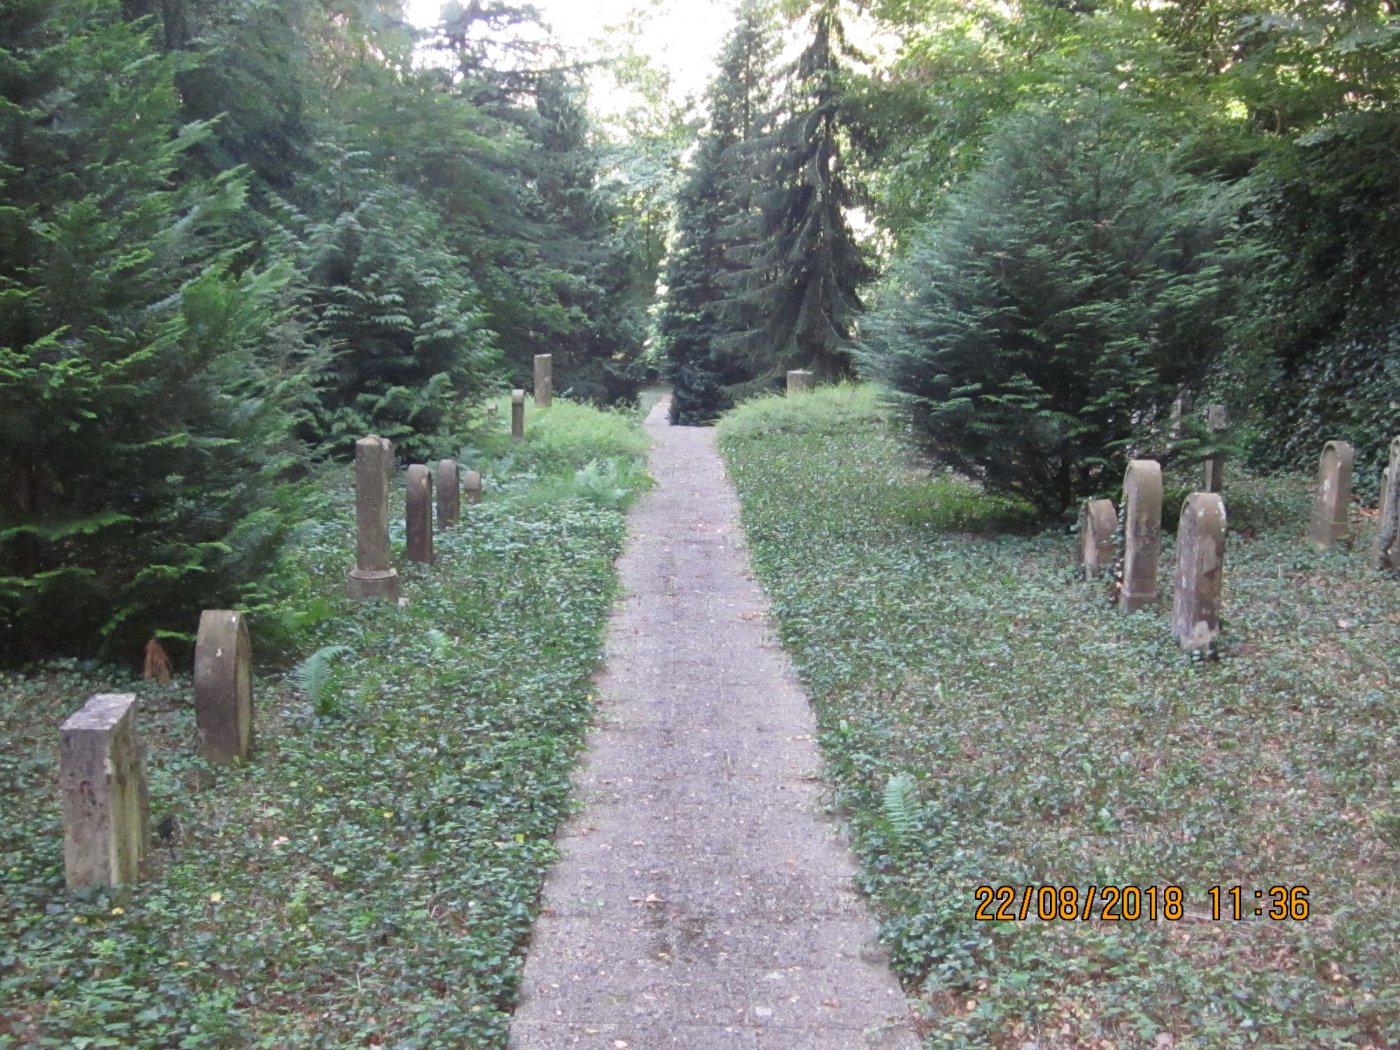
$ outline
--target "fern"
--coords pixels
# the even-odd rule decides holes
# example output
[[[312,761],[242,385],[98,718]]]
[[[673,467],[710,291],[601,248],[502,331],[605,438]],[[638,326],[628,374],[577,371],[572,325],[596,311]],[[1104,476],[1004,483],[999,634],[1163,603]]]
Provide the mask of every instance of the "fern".
[[[353,650],[346,645],[328,645],[317,650],[292,669],[291,676],[296,685],[311,702],[315,711],[322,715],[332,714],[336,706],[330,690],[331,663],[342,657],[352,654]]]
[[[885,819],[900,841],[906,840],[914,831],[917,825],[919,808],[916,792],[916,780],[909,772],[902,772],[888,777],[883,793],[882,810]]]

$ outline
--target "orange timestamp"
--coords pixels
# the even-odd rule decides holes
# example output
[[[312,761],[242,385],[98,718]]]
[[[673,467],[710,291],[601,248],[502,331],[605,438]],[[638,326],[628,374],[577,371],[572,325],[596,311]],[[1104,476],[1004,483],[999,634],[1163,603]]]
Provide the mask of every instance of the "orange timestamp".
[[[1179,921],[1188,915],[1188,893],[1182,886],[1090,885],[1085,887],[1029,884],[975,887],[975,921],[1090,921]],[[1241,921],[1252,918],[1280,921],[1304,921],[1310,917],[1309,889],[1304,886],[1272,886],[1255,890],[1239,885],[1213,885],[1206,888],[1201,902],[1211,921]],[[1201,918],[1200,910],[1192,908],[1192,917]]]

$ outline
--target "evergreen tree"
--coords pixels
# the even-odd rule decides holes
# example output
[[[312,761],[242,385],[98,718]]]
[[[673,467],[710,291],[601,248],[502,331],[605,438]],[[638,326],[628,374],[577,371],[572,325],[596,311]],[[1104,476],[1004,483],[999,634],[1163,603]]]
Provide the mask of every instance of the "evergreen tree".
[[[750,0],[739,9],[737,25],[724,44],[717,74],[708,89],[709,121],[678,199],[675,240],[665,273],[666,294],[658,325],[665,362],[663,374],[672,385],[671,423],[690,425],[709,423],[733,402],[727,388],[753,378],[738,358],[722,349],[733,333],[733,315],[725,312],[729,291],[725,279],[734,275],[737,239],[750,223],[758,190],[758,154],[752,147],[762,136],[770,102],[768,66],[773,52],[772,18],[766,3]]]
[[[285,276],[276,271],[239,273],[232,268],[226,221],[245,201],[239,178],[178,177],[190,153],[210,135],[207,125],[181,123],[175,81],[185,59],[157,53],[147,28],[127,23],[117,0],[24,0],[9,5],[0,24],[4,150],[0,157],[0,624],[0,655],[11,660],[56,651],[88,653],[100,634],[108,652],[129,652],[155,630],[190,631],[201,608],[235,604],[263,579],[284,526],[270,506],[276,495],[273,452],[284,439],[286,423],[275,404],[276,364],[254,355],[266,331],[279,323]]]
[[[807,15],[810,38],[794,66],[778,110],[765,174],[771,189],[760,198],[752,240],[740,257],[745,267],[734,285],[733,304],[744,331],[729,343],[759,381],[775,379],[787,369],[806,368],[829,380],[852,374],[849,341],[861,304],[857,288],[874,277],[874,270],[850,226],[846,213],[860,202],[860,193],[847,177],[842,155],[847,146],[845,102],[847,73],[844,61],[859,56],[846,42],[839,0],[818,0]]]

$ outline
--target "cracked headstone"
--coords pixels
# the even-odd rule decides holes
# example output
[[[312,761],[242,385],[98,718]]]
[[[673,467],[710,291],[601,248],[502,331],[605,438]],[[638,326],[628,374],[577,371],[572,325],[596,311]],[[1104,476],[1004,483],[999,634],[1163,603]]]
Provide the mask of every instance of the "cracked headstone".
[[[63,723],[60,730],[60,773],[65,837],[64,844],[65,878],[69,889],[118,885],[138,881],[150,841],[147,784],[143,748],[135,726],[136,694],[93,694],[81,709]]]
[[[1156,602],[1162,499],[1162,474],[1160,464],[1154,460],[1131,460],[1126,470],[1123,489],[1124,531],[1123,572],[1119,602],[1122,612],[1133,612]]]
[[[1218,634],[1226,533],[1226,512],[1223,500],[1218,494],[1199,492],[1189,495],[1182,507],[1177,542],[1177,558],[1172,618],[1173,634],[1180,646],[1189,652],[1208,649]]]
[[[1348,513],[1352,488],[1353,448],[1346,441],[1330,441],[1325,444],[1320,457],[1316,496],[1308,535],[1313,542],[1324,548],[1343,543],[1349,538]]]
[[[246,761],[250,754],[253,735],[253,706],[250,641],[245,618],[240,612],[226,610],[205,610],[201,616],[195,649],[194,670],[195,715],[200,738],[199,755],[212,762],[222,764]]]
[[[391,567],[388,525],[388,493],[393,461],[392,446],[388,440],[372,435],[356,441],[355,467],[357,491],[356,519],[357,533],[356,568],[350,572],[348,589],[351,598],[361,600],[377,598],[396,602],[399,596],[399,580],[396,570]]]

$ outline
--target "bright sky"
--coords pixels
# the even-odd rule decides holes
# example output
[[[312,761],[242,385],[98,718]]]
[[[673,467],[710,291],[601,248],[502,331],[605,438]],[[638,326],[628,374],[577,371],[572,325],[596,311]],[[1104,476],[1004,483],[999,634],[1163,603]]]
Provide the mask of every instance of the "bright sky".
[[[609,28],[623,23],[631,11],[640,10],[648,15],[643,39],[647,52],[655,57],[658,65],[671,71],[677,95],[702,93],[714,69],[714,61],[723,39],[733,25],[733,0],[532,0],[563,45],[584,54],[595,51],[591,44],[607,35]],[[442,5],[440,0],[407,0],[407,15],[415,25],[430,26],[436,22]]]

